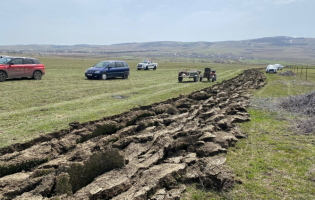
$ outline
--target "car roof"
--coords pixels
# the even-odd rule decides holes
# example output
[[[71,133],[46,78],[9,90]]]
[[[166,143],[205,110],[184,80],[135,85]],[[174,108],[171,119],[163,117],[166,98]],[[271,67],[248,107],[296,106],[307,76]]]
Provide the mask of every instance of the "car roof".
[[[33,59],[39,60],[37,58],[25,57],[17,57],[9,56],[4,57],[7,58],[13,58],[11,59],[17,58],[21,58],[26,59],[24,58]]]
[[[105,60],[103,61],[100,62],[125,62],[125,61],[111,60]]]

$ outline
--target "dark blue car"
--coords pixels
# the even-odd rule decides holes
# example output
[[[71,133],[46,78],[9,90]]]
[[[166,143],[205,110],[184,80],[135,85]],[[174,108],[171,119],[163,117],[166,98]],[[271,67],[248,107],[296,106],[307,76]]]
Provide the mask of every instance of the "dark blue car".
[[[85,75],[88,79],[96,79],[94,78],[105,80],[109,78],[110,77],[121,77],[125,79],[127,79],[129,75],[130,70],[128,65],[126,62],[122,61],[101,61],[92,67],[86,70]]]

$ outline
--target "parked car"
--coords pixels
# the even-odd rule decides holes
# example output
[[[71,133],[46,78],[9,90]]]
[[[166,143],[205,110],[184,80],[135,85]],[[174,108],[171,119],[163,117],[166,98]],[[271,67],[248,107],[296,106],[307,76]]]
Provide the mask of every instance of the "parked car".
[[[121,77],[125,79],[127,79],[130,73],[130,69],[128,64],[126,62],[122,61],[101,61],[92,67],[86,70],[85,75],[88,79],[100,79],[105,80],[109,78],[110,77]]]
[[[279,69],[282,70],[283,68],[284,67],[280,64],[275,64],[275,65],[277,68],[278,71]]]
[[[149,60],[145,60],[137,64],[137,70],[141,70],[142,69],[147,70],[151,69],[156,70],[158,66],[158,63],[153,63],[153,61]]]
[[[269,72],[277,73],[277,67],[274,65],[268,65],[266,68],[266,73],[271,73]]]
[[[0,59],[0,82],[4,81],[8,78],[13,78],[30,77],[36,79],[36,80],[40,80],[45,73],[45,69],[44,65],[40,63],[37,59],[33,58],[21,57],[4,57]]]

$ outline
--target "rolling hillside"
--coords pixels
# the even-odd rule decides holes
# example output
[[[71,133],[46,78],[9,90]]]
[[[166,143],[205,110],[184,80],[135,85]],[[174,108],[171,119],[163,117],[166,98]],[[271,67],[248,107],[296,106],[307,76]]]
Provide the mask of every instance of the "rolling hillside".
[[[148,57],[152,59],[159,59],[163,58],[176,60],[177,58],[200,59],[205,59],[209,62],[227,63],[234,62],[248,62],[248,60],[261,60],[284,61],[292,63],[309,64],[315,64],[315,38],[297,38],[282,36],[277,37],[269,37],[237,41],[205,42],[188,42],[166,41],[162,41],[139,43],[127,43],[107,45],[90,45],[86,44],[72,45],[22,45],[0,46],[0,54],[10,54],[8,55],[19,54],[46,55],[77,56],[110,57],[132,56],[132,58],[139,57]]]

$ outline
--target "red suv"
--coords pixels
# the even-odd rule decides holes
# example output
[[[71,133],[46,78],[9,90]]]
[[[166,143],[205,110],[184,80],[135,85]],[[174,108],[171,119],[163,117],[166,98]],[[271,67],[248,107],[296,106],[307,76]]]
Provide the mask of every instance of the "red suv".
[[[20,57],[4,57],[0,59],[0,82],[2,82],[6,80],[6,78],[12,78],[29,77],[33,78],[40,81],[41,77],[45,74],[45,69],[44,65],[40,63],[37,59],[32,58]]]

